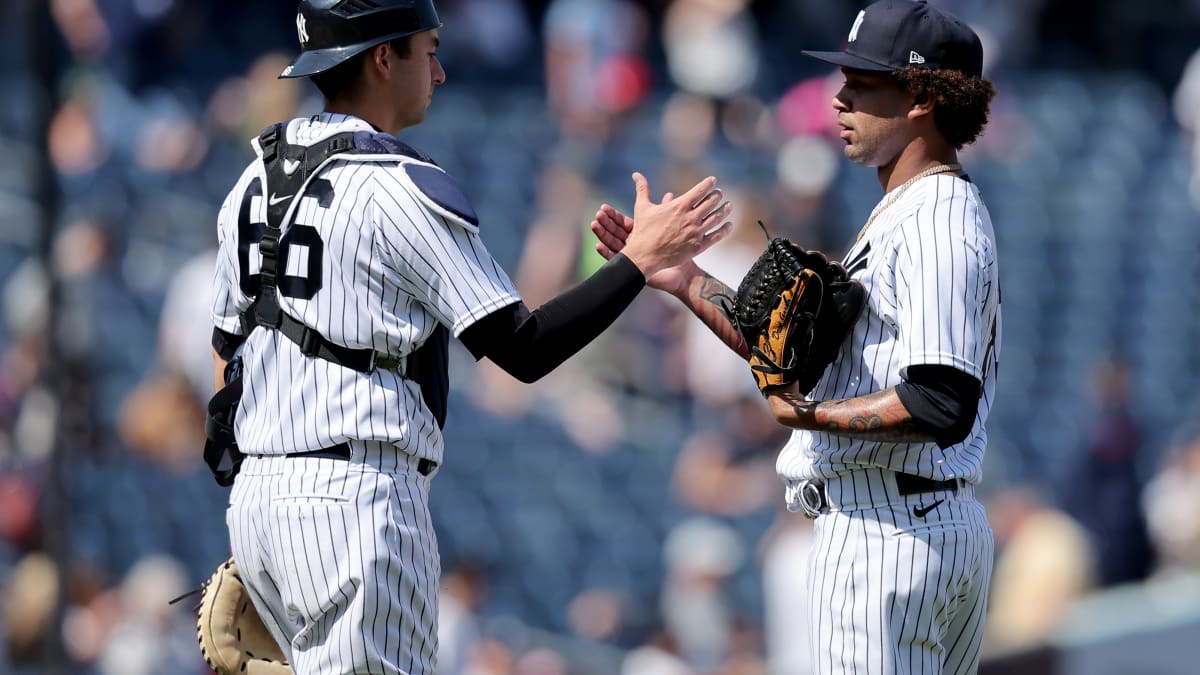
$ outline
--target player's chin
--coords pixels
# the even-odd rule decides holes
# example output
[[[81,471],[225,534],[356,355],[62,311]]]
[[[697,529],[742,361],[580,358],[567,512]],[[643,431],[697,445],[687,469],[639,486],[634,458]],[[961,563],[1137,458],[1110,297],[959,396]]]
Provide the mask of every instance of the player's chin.
[[[408,127],[415,126],[425,121],[428,111],[428,107],[414,111],[408,115],[404,125],[404,127]]]
[[[844,156],[849,160],[857,164],[869,167],[876,166],[880,166],[880,163],[869,149],[851,142],[846,144],[843,150]]]

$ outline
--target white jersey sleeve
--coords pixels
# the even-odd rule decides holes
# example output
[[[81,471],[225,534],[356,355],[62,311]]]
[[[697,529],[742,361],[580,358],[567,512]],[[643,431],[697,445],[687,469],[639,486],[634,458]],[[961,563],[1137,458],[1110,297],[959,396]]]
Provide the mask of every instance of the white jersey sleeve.
[[[996,258],[991,239],[986,235],[975,201],[954,197],[951,190],[926,201],[895,232],[898,239],[894,272],[895,301],[901,372],[910,365],[949,365],[982,380],[995,313]],[[967,211],[950,217],[936,217],[938,209],[954,209]]]
[[[382,262],[398,287],[408,292],[457,337],[470,325],[498,309],[520,301],[511,280],[480,240],[477,227],[433,209],[401,167],[379,173],[380,184],[376,191],[375,227],[379,237]]]
[[[218,213],[218,253],[215,266],[211,307],[212,317],[215,327],[227,333],[241,336],[244,332],[240,323],[239,314],[252,300],[242,289],[242,281],[245,276],[257,273],[260,258],[257,254],[257,242],[239,239],[240,211],[247,200],[262,200],[261,189],[259,195],[247,194],[249,184],[257,177],[262,185],[260,164],[251,163],[227,196]],[[247,247],[246,263],[248,269],[243,273],[239,247]]]

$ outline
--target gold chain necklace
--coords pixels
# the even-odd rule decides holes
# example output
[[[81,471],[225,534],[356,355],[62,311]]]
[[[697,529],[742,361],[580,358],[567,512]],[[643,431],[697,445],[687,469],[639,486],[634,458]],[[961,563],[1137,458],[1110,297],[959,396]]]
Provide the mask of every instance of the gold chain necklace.
[[[962,165],[957,163],[951,164],[940,164],[923,171],[909,179],[893,192],[886,202],[874,210],[856,237],[856,242],[860,240],[873,222],[880,215],[896,202],[911,185],[923,178],[937,174],[949,172],[956,172],[962,170]]]

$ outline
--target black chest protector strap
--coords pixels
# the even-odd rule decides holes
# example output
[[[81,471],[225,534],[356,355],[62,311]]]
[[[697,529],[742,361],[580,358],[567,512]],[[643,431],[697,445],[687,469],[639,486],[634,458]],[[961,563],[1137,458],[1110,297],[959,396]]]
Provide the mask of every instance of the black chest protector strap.
[[[315,171],[332,155],[353,151],[355,146],[353,133],[337,134],[318,144],[309,147],[288,144],[282,138],[284,125],[280,124],[269,128],[259,137],[267,176],[267,227],[260,243],[261,263],[260,273],[261,287],[254,301],[240,317],[247,334],[255,325],[278,330],[301,349],[302,353],[310,357],[319,357],[358,372],[368,373],[378,369],[394,370],[403,365],[403,360],[365,348],[349,348],[329,341],[318,332],[283,312],[277,298],[279,246],[284,218],[310,174]],[[284,169],[289,163],[295,168],[290,174]]]
[[[430,160],[389,136],[348,132],[335,135],[313,146],[291,145],[284,140],[284,124],[267,128],[259,138],[267,179],[267,228],[260,243],[261,261],[260,271],[261,287],[257,297],[240,317],[246,335],[256,326],[278,330],[299,347],[306,356],[321,358],[358,372],[369,373],[377,369],[396,370],[405,378],[419,383],[424,401],[441,429],[446,419],[449,384],[448,373],[449,331],[440,324],[421,347],[405,357],[396,358],[368,348],[355,349],[332,343],[319,333],[282,311],[276,296],[279,246],[284,218],[311,173],[318,170],[327,159],[335,154],[360,152],[410,155],[425,162]],[[289,175],[284,165],[291,165],[294,169]]]

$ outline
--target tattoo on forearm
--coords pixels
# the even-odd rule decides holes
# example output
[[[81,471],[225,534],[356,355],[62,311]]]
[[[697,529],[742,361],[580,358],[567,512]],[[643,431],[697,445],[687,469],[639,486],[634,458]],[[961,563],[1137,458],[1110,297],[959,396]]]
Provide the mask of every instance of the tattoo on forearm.
[[[933,441],[932,437],[920,429],[916,422],[891,389],[857,398],[820,402],[799,402],[791,404],[797,420],[811,420],[813,427],[836,435],[873,441],[899,443],[921,443]]]
[[[883,428],[883,421],[881,416],[877,414],[872,414],[868,415],[858,415],[853,417],[848,421],[847,426],[848,430],[857,432],[875,430]]]
[[[734,292],[722,282],[705,273],[697,287],[694,296],[688,298],[694,314],[727,345],[744,358],[748,358],[749,350],[739,331],[730,322],[723,308],[733,304]]]

